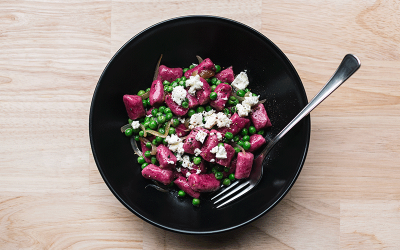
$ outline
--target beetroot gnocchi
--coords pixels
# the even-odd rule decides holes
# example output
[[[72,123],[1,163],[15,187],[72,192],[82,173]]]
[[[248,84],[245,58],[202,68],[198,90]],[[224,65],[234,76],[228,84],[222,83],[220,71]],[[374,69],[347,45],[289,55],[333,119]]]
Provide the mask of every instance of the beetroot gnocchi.
[[[132,138],[134,151],[138,156],[137,162],[141,165],[143,177],[157,182],[169,187],[173,185],[179,188],[178,196],[191,196],[193,205],[199,205],[202,193],[215,191],[224,186],[228,186],[237,179],[247,178],[250,174],[255,154],[266,142],[264,135],[266,129],[272,125],[264,105],[265,100],[259,100],[260,96],[250,91],[249,82],[246,71],[234,73],[232,65],[223,69],[212,62],[209,57],[187,68],[171,67],[162,64],[157,68],[153,82],[149,82],[150,88],[140,91],[135,95],[127,94],[122,97],[129,118],[127,124],[120,129],[125,135]],[[140,150],[136,143],[140,143]]]

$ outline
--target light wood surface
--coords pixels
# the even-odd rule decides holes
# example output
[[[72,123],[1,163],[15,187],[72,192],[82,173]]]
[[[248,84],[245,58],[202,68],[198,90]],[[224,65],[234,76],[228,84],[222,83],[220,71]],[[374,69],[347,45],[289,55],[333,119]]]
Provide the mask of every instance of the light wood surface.
[[[400,3],[396,0],[338,0],[319,1],[299,0],[293,1],[271,0],[244,1],[240,0],[198,1],[13,1],[1,0],[0,6],[0,249],[93,249],[114,248],[153,249],[400,249],[400,139]],[[178,234],[162,230],[146,223],[128,211],[110,192],[101,178],[91,154],[88,132],[88,120],[91,98],[99,76],[114,53],[130,38],[150,25],[169,18],[192,14],[205,14],[222,16],[242,22],[262,32],[284,51],[297,70],[305,86],[309,98],[313,97],[330,77],[345,54],[353,53],[361,59],[362,65],[358,72],[311,114],[312,129],[310,146],[306,162],[300,176],[288,195],[272,211],[256,221],[240,229],[223,234],[202,237]]]

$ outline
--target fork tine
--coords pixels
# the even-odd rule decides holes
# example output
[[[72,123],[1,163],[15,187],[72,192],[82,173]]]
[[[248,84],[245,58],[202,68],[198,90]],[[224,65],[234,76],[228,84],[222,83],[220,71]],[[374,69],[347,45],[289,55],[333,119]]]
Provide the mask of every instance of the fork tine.
[[[245,181],[247,182],[244,182],[233,190],[232,190],[226,194],[222,197],[215,201],[214,204],[218,203],[227,198],[235,193],[239,191],[246,186],[249,185],[249,181]]]
[[[244,194],[251,190],[254,186],[252,186],[252,185],[248,187],[242,191],[238,194],[228,200],[221,204],[216,207],[217,208],[219,208],[227,204],[240,197]]]
[[[212,200],[216,198],[225,193],[234,187],[238,184],[240,183],[240,181],[236,181],[236,182],[227,187],[223,190],[211,198],[210,200]]]

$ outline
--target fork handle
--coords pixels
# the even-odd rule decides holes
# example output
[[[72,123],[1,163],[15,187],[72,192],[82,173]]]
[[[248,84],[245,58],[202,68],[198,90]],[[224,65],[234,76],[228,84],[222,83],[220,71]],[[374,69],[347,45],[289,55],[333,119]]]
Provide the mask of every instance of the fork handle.
[[[343,83],[360,68],[361,64],[359,59],[355,56],[351,54],[347,54],[343,59],[336,71],[330,79],[326,84],[320,91],[300,112],[286,127],[273,138],[259,156],[262,159],[266,157],[266,156],[276,143],[291,129],[332,93]]]

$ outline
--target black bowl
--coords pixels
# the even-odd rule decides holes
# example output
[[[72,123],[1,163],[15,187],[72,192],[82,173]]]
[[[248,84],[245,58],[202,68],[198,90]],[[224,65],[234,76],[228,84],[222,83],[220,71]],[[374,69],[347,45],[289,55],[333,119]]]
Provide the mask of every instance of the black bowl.
[[[251,222],[268,212],[285,196],[296,180],[304,163],[309,143],[310,133],[310,120],[308,116],[297,125],[278,143],[264,162],[264,176],[258,186],[242,198],[221,209],[214,209],[207,197],[203,198],[199,207],[194,207],[191,203],[191,198],[178,198],[176,192],[164,193],[144,186],[152,182],[141,177],[141,170],[127,137],[120,132],[120,127],[127,123],[128,117],[122,99],[123,94],[135,94],[140,90],[150,87],[156,63],[163,53],[162,64],[172,67],[185,67],[197,62],[195,55],[210,59],[216,64],[226,67],[232,66],[236,75],[246,69],[250,83],[249,87],[253,92],[261,95],[261,99],[267,99],[265,106],[274,126],[266,132],[266,138],[273,138],[307,103],[307,97],[301,81],[293,66],[281,50],[261,33],[241,23],[223,18],[208,16],[190,16],[172,19],[157,24],[136,35],[117,52],[106,67],[99,80],[92,100],[89,123],[91,146],[96,163],[105,182],[119,201],[136,215],[148,222],[161,228],[181,233],[198,234],[211,234],[231,230]]]

